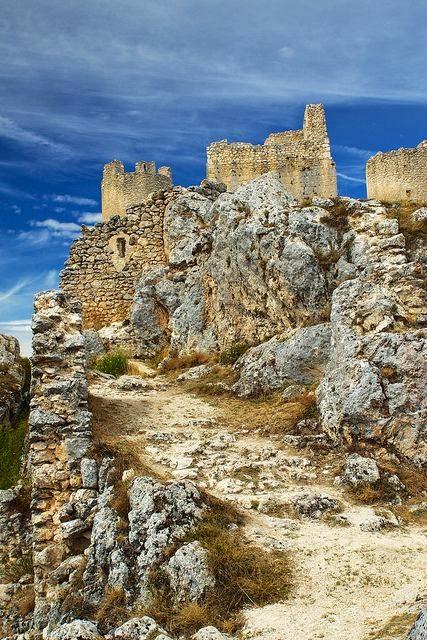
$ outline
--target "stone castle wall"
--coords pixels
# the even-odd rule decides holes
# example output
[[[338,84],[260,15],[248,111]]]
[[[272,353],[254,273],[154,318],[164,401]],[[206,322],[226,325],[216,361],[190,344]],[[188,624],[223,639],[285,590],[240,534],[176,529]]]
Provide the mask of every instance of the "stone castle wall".
[[[169,167],[162,167],[156,172],[155,162],[140,162],[136,163],[134,172],[125,173],[123,164],[117,159],[105,165],[101,189],[102,197],[102,217],[106,222],[113,216],[117,215],[124,216],[128,208],[141,203],[152,193],[161,190],[169,189],[172,185],[172,176]]]
[[[82,227],[82,234],[73,244],[61,275],[61,288],[70,298],[80,300],[83,307],[84,327],[98,329],[116,322],[129,319],[131,306],[135,291],[135,284],[145,271],[167,263],[167,252],[164,245],[163,228],[166,207],[185,191],[195,191],[213,199],[217,198],[222,188],[205,180],[200,187],[191,187],[187,190],[180,187],[154,193],[143,203],[127,208],[125,217],[116,216],[105,222],[99,223],[93,227]]]
[[[59,596],[59,584],[72,569],[72,565],[66,566],[67,559],[84,551],[73,547],[74,535],[81,535],[90,528],[90,523],[85,523],[76,511],[83,502],[96,497],[95,484],[92,471],[96,470],[96,462],[87,457],[92,447],[91,415],[88,409],[85,346],[82,330],[81,307],[79,303],[68,301],[62,292],[51,291],[37,295],[35,302],[35,313],[33,319],[32,395],[29,423],[30,460],[32,481],[31,521],[33,544],[35,603],[34,621],[36,629],[43,628],[56,608]]]
[[[323,105],[307,105],[304,117],[304,126],[302,130],[275,133],[268,136],[263,145],[253,145],[249,143],[229,143],[225,140],[211,144],[207,150],[207,175],[208,179],[224,183],[231,192],[241,185],[269,171],[277,171],[285,187],[298,199],[316,197],[337,197],[336,169],[331,155]]]
[[[83,227],[82,234],[73,244],[61,276],[61,287],[66,294],[82,302],[85,328],[99,328],[128,318],[136,281],[145,270],[165,263],[163,240],[163,220],[165,207],[173,196],[174,190],[157,193],[144,203],[128,208],[125,216],[116,216],[93,227]]]
[[[415,148],[403,148],[385,153],[378,153],[368,160],[366,168],[367,193],[369,198],[374,198],[386,202],[406,202],[411,201],[419,203],[427,203],[427,142],[425,141]]]

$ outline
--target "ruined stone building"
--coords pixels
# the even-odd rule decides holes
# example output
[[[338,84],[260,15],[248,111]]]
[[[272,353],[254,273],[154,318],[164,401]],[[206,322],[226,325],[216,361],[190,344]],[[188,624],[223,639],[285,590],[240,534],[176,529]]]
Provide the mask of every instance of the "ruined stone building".
[[[156,171],[155,163],[142,161],[136,163],[134,172],[125,172],[123,163],[116,159],[104,166],[101,190],[102,196],[102,214],[103,220],[107,221],[114,215],[124,216],[127,208],[142,203],[150,193],[164,189],[172,187],[172,175],[169,167],[161,167]]]
[[[114,215],[91,227],[83,226],[81,236],[74,241],[64,268],[61,274],[61,289],[73,299],[78,299],[82,304],[83,309],[84,327],[97,329],[129,318],[131,306],[135,291],[135,284],[145,271],[167,263],[167,251],[163,236],[163,225],[166,207],[186,190],[181,187],[168,187],[155,191],[136,204],[126,207],[123,215]],[[213,198],[217,197],[219,193],[214,186],[203,181],[200,187],[192,187],[188,189]]]
[[[136,284],[146,270],[167,264],[168,258],[163,226],[166,208],[183,192],[183,187],[173,187],[170,169],[164,166],[156,171],[155,162],[137,162],[134,172],[125,172],[122,162],[115,160],[105,165],[102,182],[102,222],[92,227],[83,227],[82,234],[73,244],[62,274],[61,284],[63,291],[82,303],[85,328],[98,328],[128,319]],[[286,188],[299,197],[331,197],[337,195],[335,165],[332,161],[323,105],[307,105],[305,112],[303,130],[271,134],[263,145],[215,143],[208,148],[208,179],[199,187],[189,187],[213,199],[225,188],[217,183],[223,183],[232,191],[238,185],[273,170],[278,171]]]
[[[410,201],[418,203],[427,203],[427,141],[423,141],[415,148],[402,148],[383,153],[378,153],[368,160],[366,168],[367,193],[369,198],[374,198],[386,202],[401,202]]]
[[[298,199],[316,197],[337,197],[336,167],[331,155],[329,139],[327,133],[324,107],[320,104],[312,104],[305,107],[303,130],[287,131],[270,134],[262,146],[239,142],[229,143],[225,140],[211,144],[207,150],[207,179],[219,182],[223,182],[231,192],[240,185],[270,171],[279,172],[283,185]]]

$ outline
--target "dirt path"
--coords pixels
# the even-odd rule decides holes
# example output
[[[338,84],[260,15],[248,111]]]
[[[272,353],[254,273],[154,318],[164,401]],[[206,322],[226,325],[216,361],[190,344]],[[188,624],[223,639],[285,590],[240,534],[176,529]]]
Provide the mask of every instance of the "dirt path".
[[[279,434],[265,436],[257,429],[250,429],[243,414],[241,428],[229,428],[223,406],[186,392],[182,384],[156,377],[147,381],[147,389],[123,391],[114,383],[98,381],[91,386],[95,436],[107,443],[119,443],[123,450],[137,455],[143,465],[166,478],[189,478],[219,497],[236,502],[248,515],[246,528],[248,536],[264,547],[288,550],[294,562],[295,590],[289,601],[248,611],[244,637],[265,640],[313,640],[323,638],[330,640],[390,640],[404,637],[427,590],[427,550],[425,528],[413,525],[375,532],[365,531],[360,528],[375,516],[373,508],[351,504],[341,489],[333,484],[336,467],[334,458],[302,453],[284,444]],[[308,492],[325,494],[340,501],[344,507],[340,516],[326,520],[301,519],[295,516],[291,507],[294,495]]]

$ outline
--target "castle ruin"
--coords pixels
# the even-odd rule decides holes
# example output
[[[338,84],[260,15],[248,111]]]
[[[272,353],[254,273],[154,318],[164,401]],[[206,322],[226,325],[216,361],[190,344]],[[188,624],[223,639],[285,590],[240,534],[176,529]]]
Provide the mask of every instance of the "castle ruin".
[[[413,202],[422,204],[427,203],[427,141],[423,141],[415,148],[403,148],[386,152],[379,152],[368,160],[366,167],[367,197],[387,202]]]
[[[118,160],[114,160],[104,166],[103,176],[101,188],[102,200],[102,217],[105,222],[115,215],[125,216],[127,208],[140,204],[147,199],[150,193],[167,189],[172,187],[172,176],[170,167],[161,167],[156,171],[155,163],[142,161],[136,163],[134,172],[125,172],[123,163]]]
[[[308,104],[305,109],[303,129],[270,134],[262,145],[255,145],[241,142],[229,143],[225,140],[211,144],[207,150],[207,178],[212,181],[225,183],[229,191],[233,191],[239,186],[270,171],[277,171],[280,175],[283,185],[298,199],[317,197],[331,198],[337,196],[337,188],[336,167],[331,155],[329,139],[327,134],[325,112],[322,104]]]

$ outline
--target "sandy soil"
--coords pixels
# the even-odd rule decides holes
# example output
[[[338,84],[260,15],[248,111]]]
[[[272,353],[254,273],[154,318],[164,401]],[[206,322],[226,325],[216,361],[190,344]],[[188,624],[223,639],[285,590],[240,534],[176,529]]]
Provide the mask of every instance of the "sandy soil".
[[[246,611],[247,624],[242,636],[264,640],[313,640],[323,638],[330,640],[390,640],[404,637],[427,592],[427,551],[425,527],[412,524],[374,532],[363,531],[360,527],[375,515],[372,507],[352,503],[345,492],[333,483],[336,470],[336,453],[330,457],[294,449],[284,444],[279,433],[266,437],[257,429],[251,429],[243,415],[241,428],[229,429],[223,405],[219,408],[213,400],[204,399],[186,391],[182,383],[170,382],[159,376],[147,380],[147,389],[120,392],[114,382],[94,381],[91,390],[95,436],[107,443],[120,443],[123,448],[137,455],[143,464],[166,478],[190,478],[219,497],[235,502],[247,512],[246,534],[261,546],[285,550],[293,558],[295,587],[292,596],[288,601]],[[291,511],[292,496],[309,491],[324,494],[341,500],[346,527],[340,526],[336,519],[322,520],[300,519]]]

